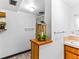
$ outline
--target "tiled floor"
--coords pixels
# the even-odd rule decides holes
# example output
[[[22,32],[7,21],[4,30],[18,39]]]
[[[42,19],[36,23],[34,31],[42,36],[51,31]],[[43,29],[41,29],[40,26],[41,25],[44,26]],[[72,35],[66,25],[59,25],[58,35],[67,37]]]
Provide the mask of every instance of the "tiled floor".
[[[27,52],[27,53],[22,54],[9,58],[7,59],[31,59],[31,52]]]

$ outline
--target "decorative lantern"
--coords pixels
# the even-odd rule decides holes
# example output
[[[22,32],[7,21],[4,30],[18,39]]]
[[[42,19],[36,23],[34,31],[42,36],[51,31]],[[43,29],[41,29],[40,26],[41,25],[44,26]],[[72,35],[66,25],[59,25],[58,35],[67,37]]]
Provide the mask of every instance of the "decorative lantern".
[[[43,21],[42,21],[36,25],[36,38],[40,41],[45,41],[47,37],[46,32],[46,23]]]

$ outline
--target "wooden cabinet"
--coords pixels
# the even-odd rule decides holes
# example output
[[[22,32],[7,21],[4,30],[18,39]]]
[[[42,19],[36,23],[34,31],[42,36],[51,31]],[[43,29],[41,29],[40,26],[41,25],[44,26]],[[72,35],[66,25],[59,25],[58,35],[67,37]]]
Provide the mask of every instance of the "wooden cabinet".
[[[49,46],[48,47],[45,47],[45,49],[43,48],[41,49],[41,47],[44,47],[42,45],[45,45],[48,44],[52,42],[52,40],[48,39],[46,41],[41,41],[41,42],[36,39],[31,40],[31,48],[32,50],[31,50],[31,59],[41,59],[41,54],[40,54],[41,53],[40,51],[42,50],[45,50],[46,48],[48,48],[47,50],[51,48],[48,48]],[[44,53],[42,53],[44,56],[45,57]],[[45,51],[42,51],[45,52]],[[43,59],[43,56],[42,59]],[[45,58],[46,59],[46,58]]]
[[[74,54],[67,51],[66,52],[66,57],[64,58],[69,59],[77,59],[77,55]]]
[[[79,49],[65,45],[64,48],[64,55],[65,53],[64,58],[67,59],[79,59],[79,52],[78,54]]]
[[[78,58],[76,59],[79,59],[79,55]]]

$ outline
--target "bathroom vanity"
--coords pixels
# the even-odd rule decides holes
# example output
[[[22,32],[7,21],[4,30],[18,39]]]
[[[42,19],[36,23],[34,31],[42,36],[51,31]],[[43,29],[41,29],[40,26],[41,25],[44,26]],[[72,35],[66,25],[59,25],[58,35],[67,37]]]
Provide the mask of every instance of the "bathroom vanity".
[[[65,45],[64,46],[65,51],[64,49],[65,53],[64,51],[65,54],[65,59],[79,59],[79,49],[76,48],[71,46]]]
[[[79,59],[79,39],[78,41],[79,38],[77,37],[67,37],[65,38],[64,47],[64,58],[67,59]]]

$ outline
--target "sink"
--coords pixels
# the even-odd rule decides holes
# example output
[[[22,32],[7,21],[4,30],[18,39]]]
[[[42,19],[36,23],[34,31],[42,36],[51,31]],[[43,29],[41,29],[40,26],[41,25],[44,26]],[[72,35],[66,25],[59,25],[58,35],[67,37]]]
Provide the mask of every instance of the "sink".
[[[79,42],[70,42],[73,44],[79,46]]]
[[[79,47],[79,41],[66,41],[65,43],[66,45],[75,46]]]
[[[70,34],[70,36],[79,37],[79,34]]]

